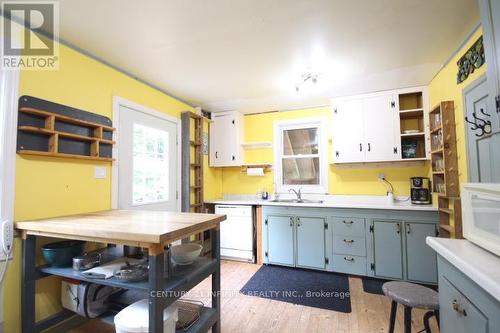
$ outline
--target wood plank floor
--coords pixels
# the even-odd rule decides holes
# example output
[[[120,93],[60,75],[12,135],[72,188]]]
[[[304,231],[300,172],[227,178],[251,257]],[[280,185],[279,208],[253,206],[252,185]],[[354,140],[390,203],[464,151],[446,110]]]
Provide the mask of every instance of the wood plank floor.
[[[361,278],[355,277],[349,277],[352,312],[348,314],[266,299],[257,297],[240,295],[239,291],[243,286],[259,268],[259,265],[229,261],[223,261],[221,278],[222,290],[221,304],[222,314],[222,333],[257,333],[270,332],[297,333],[301,332],[308,333],[316,332],[321,333],[331,332],[340,333],[374,333],[387,332],[389,314],[390,310],[390,301],[383,296],[365,293],[362,288]],[[210,305],[211,280],[208,279],[199,284],[183,298],[203,301],[206,305]],[[413,317],[412,333],[415,333],[423,329],[423,315],[425,311],[417,309],[413,311]],[[395,332],[403,332],[403,314],[401,308],[398,312]],[[75,333],[96,332],[95,330],[87,330],[82,327],[71,332]],[[439,332],[435,319],[431,319],[432,332]]]

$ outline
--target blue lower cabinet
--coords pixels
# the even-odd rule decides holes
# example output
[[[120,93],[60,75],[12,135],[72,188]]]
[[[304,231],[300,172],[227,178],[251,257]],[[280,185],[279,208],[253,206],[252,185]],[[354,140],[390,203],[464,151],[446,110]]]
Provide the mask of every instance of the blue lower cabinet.
[[[336,272],[349,274],[360,275],[366,275],[366,257],[343,254],[333,254],[333,265]]]
[[[326,269],[325,252],[325,227],[326,219],[315,217],[304,217],[298,216],[296,219],[296,239],[297,237],[296,248],[297,257],[296,266],[298,267],[320,269]]]
[[[386,278],[403,279],[402,240],[401,234],[402,228],[402,222],[386,221],[373,221],[372,224],[373,246],[374,254],[374,275],[378,277]]]
[[[488,320],[467,298],[448,281],[445,277],[441,277],[439,284],[439,294],[441,327],[441,332],[458,333],[488,333]]]
[[[440,333],[495,333],[500,332],[500,302],[487,292],[479,285],[442,257],[438,255],[439,293],[440,329]]]
[[[290,216],[275,216],[269,215],[266,220],[268,237],[267,246],[267,262],[273,264],[285,265],[290,266],[294,266],[294,217]]]
[[[405,227],[406,251],[406,278],[410,280],[433,283],[437,283],[437,257],[435,252],[426,244],[425,240],[427,236],[436,237],[436,226],[432,224],[406,222],[404,225]]]

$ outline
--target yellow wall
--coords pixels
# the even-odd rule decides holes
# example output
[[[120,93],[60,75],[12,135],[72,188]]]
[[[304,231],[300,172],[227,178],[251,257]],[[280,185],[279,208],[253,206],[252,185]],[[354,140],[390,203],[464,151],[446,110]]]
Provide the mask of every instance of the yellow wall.
[[[112,96],[119,96],[176,117],[182,112],[192,108],[115,70],[77,52],[61,44],[60,53],[60,67],[58,71],[25,71],[21,73],[20,84],[20,95],[29,95],[112,117]],[[94,179],[94,167],[97,163],[86,161],[54,158],[28,157],[18,155],[16,159],[15,221],[111,209],[111,169],[109,163],[99,163],[107,167],[107,178],[103,180]],[[18,239],[15,244],[14,259],[8,270],[5,286],[4,308],[5,332],[20,332],[21,262],[20,264],[21,244]],[[59,280],[55,278],[41,280],[37,285],[37,318],[42,318],[59,309]],[[220,171],[207,168],[205,175],[205,183],[209,184],[206,197],[220,197],[221,183]]]
[[[482,34],[482,29],[478,29],[464,45],[460,51],[446,64],[430,83],[429,87],[430,101],[432,107],[443,101],[450,100],[454,101],[458,155],[459,173],[460,183],[466,182],[468,178],[468,169],[466,155],[466,143],[463,99],[462,90],[486,72],[487,63],[473,73],[463,82],[459,84],[455,83],[458,70],[457,62]]]
[[[344,168],[333,165],[328,166],[329,194],[351,194],[384,195],[387,188],[377,180],[378,173],[385,173],[387,179],[393,183],[396,195],[409,196],[409,178],[413,176],[428,176],[429,166],[394,167],[351,169]],[[283,112],[276,112],[244,116],[245,142],[260,141],[273,141],[273,122],[277,120],[283,120],[313,117],[325,117],[331,127],[331,111],[329,107],[307,109]],[[222,174],[222,193],[231,194],[254,194],[259,190],[264,190],[272,193],[274,189],[274,172],[266,173],[265,177],[248,177],[237,168],[224,168]],[[273,149],[253,149],[245,151],[245,163],[274,163]],[[333,160],[331,144],[329,141],[328,148],[329,161]]]

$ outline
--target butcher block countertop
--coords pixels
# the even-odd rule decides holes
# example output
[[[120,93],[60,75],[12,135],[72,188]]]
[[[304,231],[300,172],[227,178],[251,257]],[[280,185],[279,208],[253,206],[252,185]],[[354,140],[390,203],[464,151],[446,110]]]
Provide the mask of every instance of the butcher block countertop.
[[[161,246],[203,231],[220,227],[219,223],[226,219],[226,215],[190,213],[126,210],[111,210],[38,220],[16,222],[15,227],[23,236],[32,235],[118,244],[147,247]]]

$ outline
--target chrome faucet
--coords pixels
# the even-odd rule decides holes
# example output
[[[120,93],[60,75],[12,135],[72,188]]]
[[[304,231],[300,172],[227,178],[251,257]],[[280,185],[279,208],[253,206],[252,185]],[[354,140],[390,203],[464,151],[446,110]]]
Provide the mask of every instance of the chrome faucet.
[[[293,192],[297,197],[298,202],[299,201],[302,201],[301,194],[302,196],[301,192],[301,188],[299,188],[298,191],[294,189],[289,189],[289,192]]]

